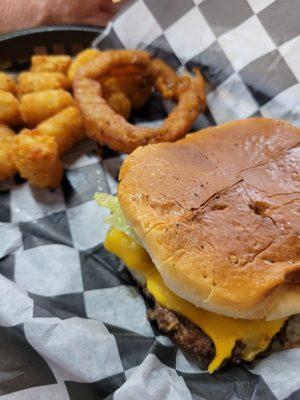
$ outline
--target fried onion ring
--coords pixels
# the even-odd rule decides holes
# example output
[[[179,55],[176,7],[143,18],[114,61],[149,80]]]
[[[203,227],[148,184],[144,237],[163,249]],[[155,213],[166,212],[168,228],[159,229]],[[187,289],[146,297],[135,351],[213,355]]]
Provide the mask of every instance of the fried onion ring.
[[[151,92],[151,84],[145,78],[145,68],[131,67],[117,68],[110,70],[108,75],[101,77],[100,81],[103,91],[102,93],[104,98],[112,109],[118,114],[121,114],[127,121],[132,111],[141,108],[149,99]],[[87,49],[78,54],[71,65],[68,72],[68,78],[71,85],[78,70],[90,61],[102,54],[99,50],[92,48],[91,49]]]
[[[174,70],[160,59],[156,58],[151,63],[148,72],[150,76],[154,77],[154,84],[155,88],[161,95],[165,99],[175,99],[176,95],[175,89],[177,84],[178,84],[179,78]]]
[[[122,92],[130,101],[130,107],[134,110],[141,109],[148,100],[151,94],[151,85],[148,78],[147,80],[145,76],[126,76],[121,75],[117,76],[109,76],[100,81],[103,93],[103,97],[107,100],[108,104],[118,113],[124,115],[118,111],[113,107],[111,102],[108,98],[113,94]],[[123,118],[127,119],[126,117]]]
[[[87,130],[87,135],[101,144],[106,145],[117,151],[129,153],[139,146],[157,142],[174,141],[185,135],[190,130],[200,111],[204,109],[205,103],[204,80],[200,72],[196,71],[193,79],[187,76],[178,77],[173,70],[161,61],[155,60],[151,61],[148,53],[142,51],[124,50],[117,51],[106,51],[80,69],[76,75],[73,84],[75,98],[82,114],[84,123]],[[177,105],[164,121],[161,127],[153,128],[135,126],[127,122],[122,116],[115,113],[104,99],[102,87],[99,80],[115,68],[123,68],[132,66],[146,69],[156,88],[164,98],[171,98],[177,101]],[[170,78],[168,71],[173,71]]]
[[[116,113],[121,115],[124,119],[128,120],[130,116],[132,107],[131,108],[131,103],[129,99],[126,95],[126,94],[120,91],[118,92],[112,92],[104,96],[109,105]]]

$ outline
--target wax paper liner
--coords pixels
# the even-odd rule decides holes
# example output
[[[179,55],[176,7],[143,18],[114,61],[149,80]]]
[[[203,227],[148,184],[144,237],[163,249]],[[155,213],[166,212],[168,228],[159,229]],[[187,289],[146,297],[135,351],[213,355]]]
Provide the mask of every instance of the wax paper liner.
[[[0,393],[4,399],[144,399],[168,399],[172,400],[199,399],[244,399],[300,399],[300,350],[291,350],[273,354],[250,365],[228,366],[211,376],[179,350],[147,321],[144,299],[119,260],[105,251],[102,244],[107,228],[103,221],[107,211],[100,209],[91,198],[97,190],[115,193],[118,171],[124,157],[105,149],[99,157],[97,146],[86,139],[64,157],[65,177],[62,186],[50,192],[33,189],[26,183],[12,183],[0,195]],[[251,116],[260,116],[284,118],[299,126],[300,122],[300,57],[300,3],[296,0],[202,0],[139,0],[127,4],[120,15],[110,24],[106,32],[93,43],[100,48],[143,48],[160,57],[179,70],[200,66],[207,81],[207,112],[197,120],[194,130],[208,125]],[[151,104],[132,117],[135,123],[159,124],[169,107],[153,95]]]

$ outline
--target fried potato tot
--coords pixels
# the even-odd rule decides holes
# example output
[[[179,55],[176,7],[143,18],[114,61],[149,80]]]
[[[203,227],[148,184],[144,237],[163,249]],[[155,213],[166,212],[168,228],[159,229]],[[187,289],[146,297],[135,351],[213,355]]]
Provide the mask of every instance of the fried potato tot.
[[[17,98],[11,93],[0,90],[0,124],[3,124],[15,127],[16,126],[18,126],[21,122],[21,117],[19,107],[19,102]]]
[[[14,145],[13,146],[13,159],[20,174],[24,178],[33,186],[44,189],[56,187],[60,184],[63,174],[63,168],[59,156],[57,145],[54,138],[42,136],[37,130],[31,131],[26,129],[16,136]]]
[[[127,121],[131,113],[131,103],[127,96],[122,92],[114,92],[109,94],[106,98],[108,103],[113,110],[117,113],[121,115],[122,115]]]
[[[0,125],[0,180],[10,179],[14,176],[17,170],[12,158],[12,149],[14,141],[15,136],[15,132],[5,125]]]
[[[72,84],[75,75],[78,69],[90,61],[101,53],[101,51],[97,49],[91,48],[87,49],[82,51],[83,52],[78,53],[74,60],[70,66],[67,76],[70,84]]]
[[[13,130],[8,126],[4,125],[0,125],[0,140],[2,141],[11,140],[15,135],[15,131]]]
[[[17,87],[16,83],[12,77],[7,74],[3,73],[5,72],[0,72],[0,90],[4,91],[9,92],[15,95],[17,94]]]
[[[61,73],[57,72],[24,72],[19,75],[18,80],[18,92],[19,96],[21,96],[28,93],[37,92],[54,89],[68,89],[68,82],[66,76]]]
[[[35,92],[27,94],[21,97],[20,104],[20,110],[22,118],[26,126],[31,128],[34,127],[41,122],[45,120],[69,106],[74,105],[74,100],[69,92],[60,89],[56,90],[50,90],[39,92]]]
[[[79,110],[75,107],[71,107],[73,106],[67,108],[55,115],[41,123],[37,127],[37,129],[43,137],[52,137],[56,141],[58,148],[59,153],[61,154],[65,152],[71,148],[74,144],[80,140],[85,136],[84,129],[81,116]]]
[[[31,57],[31,61],[32,67],[31,65],[30,71],[35,72],[58,72],[62,73],[66,75],[68,71],[70,65],[72,61],[71,57],[64,55],[35,55]]]

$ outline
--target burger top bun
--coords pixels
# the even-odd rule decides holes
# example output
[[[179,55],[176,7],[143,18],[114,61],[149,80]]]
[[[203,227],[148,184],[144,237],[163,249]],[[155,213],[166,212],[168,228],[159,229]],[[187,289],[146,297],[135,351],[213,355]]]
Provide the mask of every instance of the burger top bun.
[[[201,130],[175,143],[161,143],[138,148],[125,161],[121,169],[118,195],[123,212],[147,250],[167,286],[178,295],[195,305],[214,312],[233,317],[251,319],[277,319],[300,313],[300,130],[285,122],[271,119],[251,118]]]

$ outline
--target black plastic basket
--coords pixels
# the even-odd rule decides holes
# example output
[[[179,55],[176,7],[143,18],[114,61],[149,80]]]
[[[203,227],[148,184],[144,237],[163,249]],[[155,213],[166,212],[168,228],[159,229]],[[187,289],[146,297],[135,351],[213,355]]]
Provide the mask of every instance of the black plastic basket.
[[[99,27],[79,25],[63,26],[48,26],[18,31],[0,36],[0,70],[17,71],[28,67],[30,58],[34,54],[64,54],[75,55],[84,48],[88,47],[91,43],[103,30]]]

